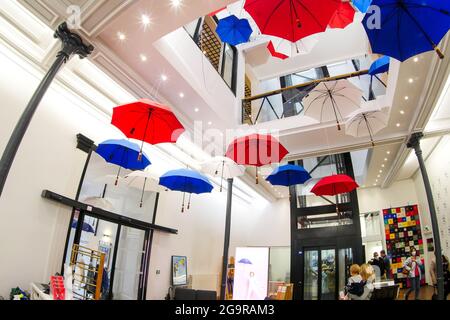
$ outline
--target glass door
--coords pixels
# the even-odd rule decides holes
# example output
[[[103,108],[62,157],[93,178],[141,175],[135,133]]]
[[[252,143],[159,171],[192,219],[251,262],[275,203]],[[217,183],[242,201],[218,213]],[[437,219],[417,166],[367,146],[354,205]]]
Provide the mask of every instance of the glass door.
[[[336,248],[309,248],[304,251],[304,257],[303,296],[304,300],[335,300],[337,295],[336,280]]]
[[[322,249],[320,252],[320,258],[321,264],[320,262],[321,272],[321,293],[320,300],[335,300],[336,296],[336,249]]]
[[[112,298],[115,300],[138,300],[143,298],[142,293],[144,282],[146,254],[147,248],[147,234],[145,230],[138,229],[126,226],[122,226],[120,231],[118,247],[115,265],[114,277],[112,291]]]
[[[319,282],[319,250],[305,250],[304,260],[304,300],[318,300],[319,296],[318,284]]]

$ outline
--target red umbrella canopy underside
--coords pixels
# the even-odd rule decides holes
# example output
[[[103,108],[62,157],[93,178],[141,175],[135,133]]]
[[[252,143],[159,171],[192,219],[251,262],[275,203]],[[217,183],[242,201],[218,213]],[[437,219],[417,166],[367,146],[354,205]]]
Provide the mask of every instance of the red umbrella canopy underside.
[[[275,138],[271,135],[255,134],[241,137],[234,140],[229,146],[225,156],[233,160],[238,164],[243,165],[250,165],[259,167],[273,163],[279,163],[288,153],[287,149]]]
[[[333,15],[329,23],[329,27],[332,28],[344,28],[346,27],[354,21],[355,13],[355,11],[351,5],[347,2],[342,2],[339,6],[339,7]]]
[[[322,179],[312,188],[311,192],[318,196],[334,196],[338,194],[347,193],[352,191],[359,187],[357,183],[353,179],[347,175],[339,174],[341,175],[333,175],[326,177]]]
[[[111,123],[118,128],[129,138],[140,140],[151,144],[166,143],[175,143],[179,137],[185,130],[183,126],[176,117],[169,107],[147,99],[141,99],[136,102],[119,106],[113,109],[113,114]]]
[[[339,7],[341,0],[251,0],[247,0],[244,7],[246,11],[250,14],[260,29],[261,33],[278,37],[294,42],[310,35],[325,31],[333,15]]]

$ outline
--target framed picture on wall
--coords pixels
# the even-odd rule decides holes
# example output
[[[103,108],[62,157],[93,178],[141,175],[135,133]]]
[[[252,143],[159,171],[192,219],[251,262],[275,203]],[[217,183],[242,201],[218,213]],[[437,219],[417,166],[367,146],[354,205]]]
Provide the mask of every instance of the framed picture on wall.
[[[180,286],[187,285],[187,257],[185,256],[172,256],[172,265],[171,263],[172,268],[171,272],[172,284],[174,286]]]

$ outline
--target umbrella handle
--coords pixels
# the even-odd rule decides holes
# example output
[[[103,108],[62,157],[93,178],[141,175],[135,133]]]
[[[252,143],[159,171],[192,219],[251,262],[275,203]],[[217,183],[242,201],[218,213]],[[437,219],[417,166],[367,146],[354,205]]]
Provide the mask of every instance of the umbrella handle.
[[[439,48],[435,45],[434,44],[434,49],[437,54],[438,55],[440,59],[444,59],[445,57],[445,56]]]
[[[258,167],[256,167],[256,178],[255,176],[256,180],[256,184],[259,184],[258,171]]]
[[[187,208],[188,211],[190,208],[191,194],[189,194],[189,198]]]
[[[337,127],[340,132],[341,128],[339,121],[337,121]]]

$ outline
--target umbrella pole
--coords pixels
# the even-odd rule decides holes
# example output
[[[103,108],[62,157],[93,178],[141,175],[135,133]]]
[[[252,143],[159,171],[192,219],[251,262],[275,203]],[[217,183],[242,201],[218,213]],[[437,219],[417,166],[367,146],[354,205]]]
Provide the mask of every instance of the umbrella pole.
[[[118,181],[121,169],[120,165],[118,171],[115,182],[115,186],[117,186],[118,185]]]
[[[367,119],[365,114],[363,114],[364,119],[368,130],[371,141],[372,147],[376,146],[375,145],[373,138],[373,137],[370,126]]]
[[[336,108],[337,108],[335,104],[335,101],[332,95],[331,90],[328,90],[328,94],[329,94],[332,105],[336,120],[337,124],[337,127],[339,131],[341,130],[340,123],[338,117]]]
[[[142,161],[143,150],[144,140],[145,140],[148,127],[152,111],[153,110],[149,110],[148,118],[147,121],[144,133],[143,139],[142,139],[140,151],[138,155],[138,160],[139,162]]]
[[[5,148],[0,161],[0,197],[1,195],[7,178],[18,149],[26,132],[34,114],[38,107],[42,99],[58,72],[69,59],[74,55],[79,55],[80,58],[85,58],[94,50],[93,46],[84,44],[82,38],[77,34],[73,33],[68,29],[67,24],[64,22],[57,27],[53,37],[60,39],[63,46],[56,56],[56,59],[39,85],[22,114],[13,131]]]
[[[228,254],[229,254],[230,233],[231,229],[231,215],[232,197],[233,179],[227,179],[228,184],[227,195],[226,217],[225,226],[224,240],[223,257],[222,266],[221,281],[220,300],[225,300],[225,296],[227,277]]]
[[[256,167],[256,184],[259,184],[258,173],[258,167]]]
[[[188,211],[190,209],[191,195],[192,195],[190,192],[189,196],[187,208]]]
[[[144,207],[143,206],[143,198],[145,190],[146,182],[147,182],[147,178],[145,176],[143,188],[142,190],[140,204],[140,208]]]
[[[185,197],[185,192],[183,192],[183,199],[182,208],[181,212],[184,213],[184,209]]]

